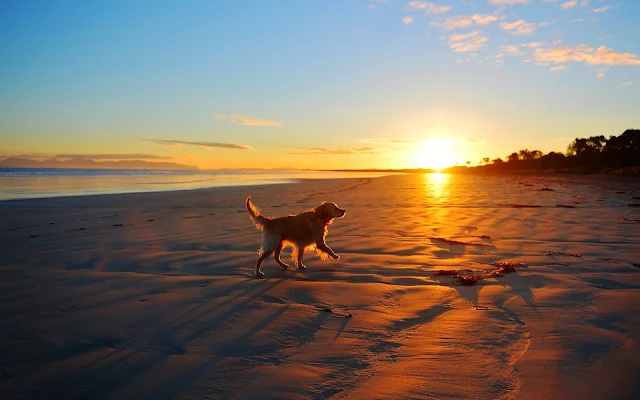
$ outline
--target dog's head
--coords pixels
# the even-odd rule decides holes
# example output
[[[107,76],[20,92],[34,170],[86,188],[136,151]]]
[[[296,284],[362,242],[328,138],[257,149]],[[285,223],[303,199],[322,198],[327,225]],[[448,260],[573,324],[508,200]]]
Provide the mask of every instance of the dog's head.
[[[340,218],[344,216],[346,212],[346,210],[340,208],[334,203],[328,202],[324,202],[319,206],[312,211],[322,219],[328,222],[335,218]]]

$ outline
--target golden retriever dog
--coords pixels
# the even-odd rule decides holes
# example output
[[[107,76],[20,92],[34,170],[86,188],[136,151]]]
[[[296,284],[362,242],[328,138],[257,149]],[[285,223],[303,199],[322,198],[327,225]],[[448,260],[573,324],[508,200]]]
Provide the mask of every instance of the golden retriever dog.
[[[259,210],[251,201],[250,195],[246,200],[246,208],[256,228],[262,231],[262,246],[260,250],[256,268],[256,277],[261,278],[265,275],[261,270],[261,266],[265,259],[274,253],[274,259],[282,269],[286,270],[289,266],[280,259],[281,250],[286,246],[294,247],[292,257],[299,269],[307,269],[302,261],[305,250],[315,250],[321,258],[331,257],[336,260],[340,258],[325,242],[325,238],[328,232],[328,226],[332,223],[333,219],[343,217],[347,212],[333,203],[323,203],[312,210],[295,215],[291,215],[283,217],[265,217],[261,215]]]

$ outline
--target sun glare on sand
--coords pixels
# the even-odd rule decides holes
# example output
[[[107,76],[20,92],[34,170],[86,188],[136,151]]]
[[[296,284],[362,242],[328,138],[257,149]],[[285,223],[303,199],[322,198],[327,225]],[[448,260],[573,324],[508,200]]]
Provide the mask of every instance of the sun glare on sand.
[[[452,149],[452,142],[445,139],[431,139],[423,144],[421,148],[416,149],[416,161],[419,168],[439,170],[445,168],[453,166],[456,162],[455,154]]]

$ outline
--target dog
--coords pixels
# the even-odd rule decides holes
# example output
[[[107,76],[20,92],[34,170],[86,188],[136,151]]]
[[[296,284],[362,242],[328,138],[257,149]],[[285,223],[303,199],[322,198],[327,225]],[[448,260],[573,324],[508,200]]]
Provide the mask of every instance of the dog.
[[[246,208],[252,221],[258,230],[262,230],[262,246],[260,250],[255,272],[257,279],[265,276],[261,270],[261,266],[265,259],[274,253],[274,261],[285,271],[289,266],[280,259],[281,250],[287,246],[293,247],[292,259],[299,269],[307,269],[302,260],[305,250],[315,250],[322,259],[330,258],[339,259],[338,255],[325,243],[325,238],[328,232],[328,227],[335,218],[345,217],[346,210],[340,208],[334,203],[324,202],[316,208],[299,214],[282,217],[265,217],[261,215],[259,210],[251,201],[251,195],[246,200]]]

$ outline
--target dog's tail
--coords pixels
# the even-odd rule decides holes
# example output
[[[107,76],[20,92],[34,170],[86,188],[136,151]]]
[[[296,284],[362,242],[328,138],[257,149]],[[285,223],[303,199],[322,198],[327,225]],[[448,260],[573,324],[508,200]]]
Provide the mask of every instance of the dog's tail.
[[[251,201],[251,196],[248,196],[246,200],[246,208],[254,224],[259,230],[263,229],[268,219],[261,215],[259,210]]]

